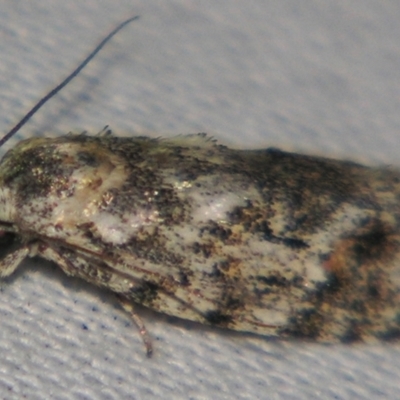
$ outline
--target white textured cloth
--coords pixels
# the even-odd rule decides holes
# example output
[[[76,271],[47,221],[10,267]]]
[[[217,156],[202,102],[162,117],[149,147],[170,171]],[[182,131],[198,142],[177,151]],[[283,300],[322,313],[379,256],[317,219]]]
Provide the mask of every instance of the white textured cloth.
[[[141,18],[119,34],[75,81],[40,111],[11,144],[18,139],[36,134],[59,135],[71,130],[97,132],[108,124],[119,135],[138,134],[169,136],[181,133],[208,132],[226,144],[247,148],[272,146],[364,162],[400,165],[398,154],[400,147],[400,4],[399,0],[343,0],[222,1],[95,0],[62,2],[55,0],[42,0],[38,2],[3,1],[0,14],[0,92],[1,100],[0,119],[4,133],[38,99],[69,73],[105,34],[119,22],[130,15],[139,14]],[[400,348],[398,344],[322,346],[316,343],[274,341],[224,332],[182,322],[172,323],[166,318],[144,312],[142,316],[154,340],[155,356],[148,361],[135,326],[119,308],[113,296],[79,281],[66,278],[55,266],[38,260],[27,262],[12,278],[0,284],[0,398],[59,399],[351,399],[393,399],[399,396]]]

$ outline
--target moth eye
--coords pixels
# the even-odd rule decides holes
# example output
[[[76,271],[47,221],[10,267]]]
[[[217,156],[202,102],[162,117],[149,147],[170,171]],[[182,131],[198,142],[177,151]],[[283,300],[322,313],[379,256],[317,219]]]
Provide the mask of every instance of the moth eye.
[[[2,231],[0,231],[0,260],[1,260],[9,254],[16,250],[17,248],[21,246],[21,243],[18,236],[14,233]]]

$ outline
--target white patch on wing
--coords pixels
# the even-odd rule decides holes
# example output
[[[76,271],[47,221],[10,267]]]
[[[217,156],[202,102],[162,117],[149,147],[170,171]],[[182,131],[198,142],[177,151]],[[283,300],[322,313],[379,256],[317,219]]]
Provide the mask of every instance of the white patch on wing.
[[[142,209],[131,215],[127,214],[123,216],[115,216],[106,212],[101,212],[91,218],[91,220],[94,224],[97,232],[105,242],[117,245],[121,245],[129,241],[137,232],[142,227],[147,226],[162,222],[159,217],[159,212],[155,209]]]
[[[197,192],[193,191],[191,194],[193,199],[193,219],[193,223],[204,222],[209,220],[216,221],[226,221],[227,213],[236,207],[240,206],[244,206],[244,200],[233,193],[228,193],[216,195],[212,193]]]
[[[212,175],[202,176],[191,182],[185,181],[178,181],[175,176],[172,181],[170,177],[172,174],[164,179],[165,181],[173,186],[178,192],[184,200],[188,200],[192,211],[191,215],[193,224],[203,223],[211,220],[217,222],[225,222],[228,218],[228,213],[232,212],[236,207],[245,207],[247,199],[252,199],[252,201],[261,201],[260,195],[253,185],[243,181],[238,176],[218,175]]]

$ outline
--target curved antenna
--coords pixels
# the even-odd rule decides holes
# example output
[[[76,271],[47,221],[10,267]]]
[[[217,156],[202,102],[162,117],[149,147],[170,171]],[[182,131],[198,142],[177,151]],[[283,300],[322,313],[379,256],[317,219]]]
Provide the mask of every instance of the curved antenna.
[[[139,18],[139,16],[135,16],[128,19],[121,23],[102,40],[99,44],[78,66],[72,73],[40,100],[36,104],[0,141],[0,148],[6,142],[24,125],[25,125],[30,118],[50,99],[54,96],[63,88],[75,77],[79,74],[79,73],[95,56],[113,36],[117,33],[128,24],[133,21]]]

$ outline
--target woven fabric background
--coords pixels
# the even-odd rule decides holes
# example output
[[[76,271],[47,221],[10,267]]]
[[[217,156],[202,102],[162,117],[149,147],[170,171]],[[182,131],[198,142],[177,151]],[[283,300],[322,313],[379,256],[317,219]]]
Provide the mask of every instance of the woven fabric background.
[[[327,0],[233,1],[211,0],[95,0],[62,2],[54,0],[35,1],[3,0],[0,14],[0,122],[4,133],[38,99],[70,72],[104,35],[120,21],[131,15],[140,14],[141,18],[118,35],[74,82],[40,111],[6,148],[23,137],[64,134],[71,130],[97,132],[109,124],[118,135],[170,136],[181,133],[209,132],[223,143],[238,147],[255,148],[272,146],[314,154],[350,159],[369,164],[391,164],[399,166],[400,130],[400,3],[396,0]],[[325,346],[315,343],[277,341],[229,333],[176,321],[145,311],[141,313],[154,340],[155,353],[153,359],[146,359],[139,334],[128,316],[121,311],[112,295],[65,276],[53,265],[36,259],[25,263],[12,278],[0,283],[0,399],[234,399],[386,399],[399,397],[400,346],[395,344]]]

